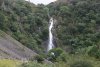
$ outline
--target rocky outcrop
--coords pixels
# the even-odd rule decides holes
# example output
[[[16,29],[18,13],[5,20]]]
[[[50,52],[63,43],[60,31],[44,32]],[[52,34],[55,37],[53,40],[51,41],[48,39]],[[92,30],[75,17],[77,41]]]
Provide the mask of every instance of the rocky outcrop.
[[[14,39],[12,37],[1,31],[0,32],[0,59],[13,59],[26,60],[27,58],[27,60],[37,55],[35,52],[24,46],[20,43]]]

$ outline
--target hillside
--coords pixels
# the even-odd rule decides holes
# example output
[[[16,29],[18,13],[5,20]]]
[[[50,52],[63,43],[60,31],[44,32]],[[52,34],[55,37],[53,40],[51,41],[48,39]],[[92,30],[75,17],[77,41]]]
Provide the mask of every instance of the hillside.
[[[14,39],[12,37],[1,31],[0,32],[0,59],[5,59],[3,58],[8,59],[6,58],[10,59],[14,59],[25,60],[33,57],[37,54],[36,53],[24,46],[20,43]]]
[[[0,3],[0,31],[0,59],[4,58],[8,58],[7,60],[11,58],[14,59],[20,59],[22,60],[26,58],[29,59],[29,58],[34,56],[37,52],[38,55],[33,58],[29,60],[30,62],[24,64],[23,63],[21,67],[35,67],[33,66],[40,67],[100,67],[100,0],[58,0],[47,5],[41,4],[36,5],[30,2],[23,0],[0,0],[4,2],[2,3]],[[44,60],[52,62],[54,64],[46,64],[45,65]],[[48,45],[53,48],[49,51],[47,51],[47,50]],[[52,20],[49,19],[51,18]]]
[[[4,4],[3,2],[0,8],[0,29],[10,35],[15,39],[20,42],[25,46],[31,49],[36,51],[38,53],[42,53],[44,51],[42,46],[41,45],[43,42],[48,40],[48,21],[47,10],[45,6],[41,4],[37,6],[31,3],[27,2],[24,0],[4,0]]]

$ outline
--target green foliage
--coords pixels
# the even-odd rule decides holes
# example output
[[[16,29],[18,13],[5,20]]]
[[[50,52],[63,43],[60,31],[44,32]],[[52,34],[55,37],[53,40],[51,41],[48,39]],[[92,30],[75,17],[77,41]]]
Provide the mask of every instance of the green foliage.
[[[99,46],[93,46],[89,52],[88,53],[89,55],[98,59],[100,59],[100,50]]]
[[[88,55],[91,56],[96,57],[94,58],[100,59],[100,45],[98,48],[97,45],[99,44],[100,36],[100,0],[75,0],[70,2],[66,4],[61,3],[59,4],[52,3],[46,6],[42,4],[36,5],[33,4],[25,1],[26,0],[5,0],[4,4],[2,4],[0,11],[0,30],[4,31],[9,34],[14,38],[20,42],[24,45],[38,53],[43,53],[43,50],[42,45],[44,41],[47,41],[48,37],[48,28],[49,15],[53,16],[57,21],[54,26],[55,26],[54,33],[55,39],[58,47],[61,47],[59,48],[57,48],[50,51],[47,57],[49,58],[47,59],[53,62],[57,62],[61,61],[70,63],[73,62],[73,59],[81,59],[80,56],[81,58],[80,54],[86,54],[88,51]],[[32,67],[45,67],[49,66],[50,67],[54,67],[51,65],[52,66],[46,65],[48,66],[44,65],[44,66],[40,64],[36,63],[28,63],[30,64],[25,64],[21,66]],[[43,61],[43,57],[39,56],[37,56],[36,59],[38,62],[42,62]],[[82,62],[73,64],[74,65],[86,65],[89,63]],[[72,54],[70,55],[65,55],[67,54],[63,51],[65,50],[69,52]],[[90,46],[94,46],[92,49],[88,50]],[[74,54],[79,54],[78,58],[74,56],[76,55]],[[97,61],[93,61],[95,64],[95,67],[97,63],[95,63]],[[55,67],[61,67],[62,65],[58,64],[60,65]],[[68,63],[67,66],[65,63],[64,67],[67,67]],[[60,49],[61,48],[65,49],[64,50]],[[100,65],[96,66],[99,67],[99,66]],[[49,14],[48,16],[48,12]],[[74,57],[76,58],[73,58]]]
[[[50,50],[50,52],[48,54],[48,60],[52,61],[53,62],[57,62],[61,61],[66,62],[66,54],[63,50],[59,48],[57,48]]]
[[[41,63],[45,60],[44,59],[42,55],[38,55],[34,57],[34,61],[35,60],[40,63]]]
[[[24,63],[20,66],[23,67],[40,67],[40,65],[38,64],[28,63]]]
[[[42,64],[35,62],[31,62],[27,63],[23,63],[20,67],[54,67],[54,65],[52,64]]]
[[[86,61],[78,61],[76,62],[69,66],[72,67],[93,67],[92,64]]]
[[[66,59],[67,54],[64,52],[57,58],[57,62],[62,61],[63,62],[67,62],[67,57]]]
[[[100,18],[100,12],[99,14],[100,7],[99,2],[100,4],[100,1],[96,0],[83,0],[85,1],[81,0],[73,0],[67,4],[64,3],[54,4],[53,3],[48,5],[48,6],[50,10],[50,14],[56,16],[57,22],[56,26],[55,24],[56,28],[55,26],[56,35],[55,35],[57,39],[57,45],[61,46],[59,47],[63,46],[62,48],[64,47],[71,46],[71,48],[72,48],[70,52],[72,51],[76,52],[78,50],[76,49],[81,49],[96,45],[97,45],[99,40],[100,40],[99,36],[100,30],[99,32],[100,28],[99,28],[100,26],[98,22],[99,21],[100,21],[98,18]]]
[[[80,0],[71,1],[73,2],[66,4],[61,3],[59,4],[55,4],[53,3],[46,6],[42,4],[37,5],[37,6],[31,3],[27,2],[24,0],[15,0],[17,1],[9,0],[5,0],[5,2],[2,7],[0,11],[0,29],[6,32],[10,32],[9,34],[26,46],[29,48],[33,49],[39,53],[41,51],[43,51],[42,45],[41,44],[48,39],[48,25],[49,17],[47,16],[53,16],[57,19],[57,23],[55,25],[55,34],[54,32],[55,37],[57,40],[57,45],[62,48],[68,46],[69,46],[72,48],[69,50],[76,52],[78,48],[79,49],[88,48],[86,47],[97,45],[100,38],[99,33],[100,35],[99,29],[100,15],[99,11],[100,9],[98,4],[96,4],[100,2],[100,1],[96,0],[95,1],[87,0],[83,1],[83,0],[78,1]],[[12,3],[14,4],[11,4]],[[49,15],[48,14],[49,12]]]
[[[70,13],[69,11],[71,9],[67,6],[61,6],[60,9],[60,15],[64,17],[68,17],[66,16],[71,14]]]
[[[0,28],[1,30],[6,32],[7,33],[8,33],[13,37],[24,45],[33,50],[33,49],[39,53],[41,51],[43,51],[41,45],[43,41],[47,40],[48,36],[48,15],[46,14],[46,10],[48,10],[43,8],[45,8],[44,5],[40,6],[40,5],[37,6],[24,0],[4,0],[4,2],[2,6],[1,5],[0,16]]]

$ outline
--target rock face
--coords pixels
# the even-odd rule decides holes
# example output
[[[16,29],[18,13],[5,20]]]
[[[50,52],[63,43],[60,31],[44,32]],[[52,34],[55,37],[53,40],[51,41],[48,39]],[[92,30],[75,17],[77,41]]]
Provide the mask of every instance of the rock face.
[[[0,59],[15,59],[24,60],[29,59],[35,56],[36,55],[37,55],[35,52],[22,45],[22,44],[17,41],[10,36],[6,34],[5,33],[0,31]]]

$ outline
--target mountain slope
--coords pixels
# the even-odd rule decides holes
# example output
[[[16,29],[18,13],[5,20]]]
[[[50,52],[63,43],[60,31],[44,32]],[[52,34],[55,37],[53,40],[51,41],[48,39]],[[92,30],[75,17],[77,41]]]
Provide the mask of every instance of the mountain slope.
[[[7,34],[9,31],[9,35],[13,37],[15,39],[21,43],[25,46],[31,49],[31,50],[35,50],[38,53],[42,53],[44,49],[41,44],[45,41],[47,41],[48,37],[48,23],[49,19],[47,15],[48,8],[47,8],[43,5],[39,5],[37,6],[31,3],[24,0],[2,0],[5,2],[3,3],[2,4],[0,8],[0,30],[5,31]]]
[[[36,53],[24,46],[20,43],[5,33],[1,31],[0,32],[0,58],[5,58],[14,59],[18,59],[23,60],[28,59],[35,56],[36,54]]]

